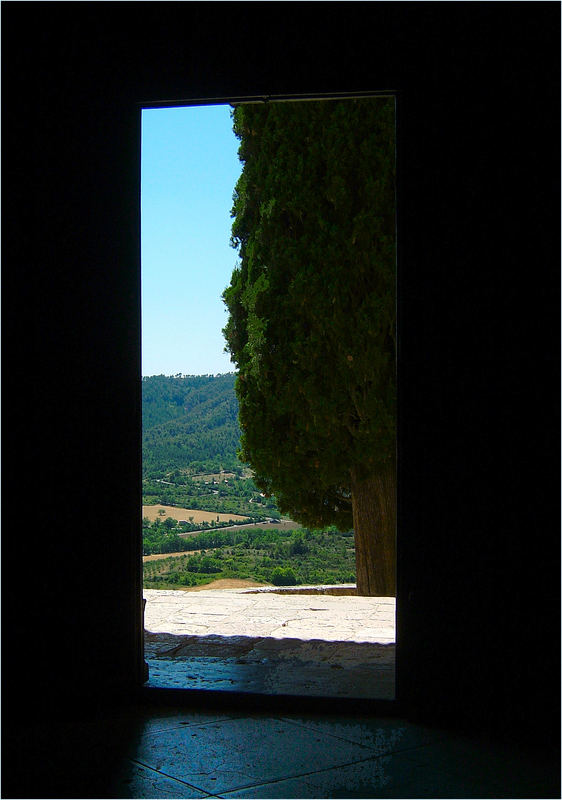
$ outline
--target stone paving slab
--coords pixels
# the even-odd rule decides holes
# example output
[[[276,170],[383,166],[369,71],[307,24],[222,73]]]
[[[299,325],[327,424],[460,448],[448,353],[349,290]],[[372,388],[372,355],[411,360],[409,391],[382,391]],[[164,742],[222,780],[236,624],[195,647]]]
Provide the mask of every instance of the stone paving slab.
[[[198,634],[230,636],[239,635],[281,638],[316,639],[328,641],[351,641],[387,644],[395,642],[395,598],[370,598],[351,596],[332,596],[325,594],[296,594],[249,591],[245,589],[223,589],[193,592],[166,590],[146,590],[145,629],[153,633],[165,633],[187,635]]]

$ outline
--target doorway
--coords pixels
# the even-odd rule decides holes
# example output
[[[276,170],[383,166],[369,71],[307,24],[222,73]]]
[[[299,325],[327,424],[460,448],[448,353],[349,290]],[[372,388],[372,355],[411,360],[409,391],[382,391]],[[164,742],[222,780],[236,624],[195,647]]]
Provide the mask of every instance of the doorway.
[[[221,331],[229,319],[221,299],[237,257],[230,245],[230,207],[241,168],[231,111],[243,101],[217,102],[143,109],[142,152],[143,427],[143,566],[145,586],[145,656],[149,665],[149,686],[393,699],[394,693],[395,598],[355,596],[353,530],[307,527],[280,513],[275,498],[266,497],[254,481],[251,466],[235,457],[239,438],[234,368],[225,354]],[[345,102],[350,98],[331,97],[316,102]],[[265,107],[263,99],[252,98],[251,105]],[[287,102],[306,102],[303,98],[282,98]]]

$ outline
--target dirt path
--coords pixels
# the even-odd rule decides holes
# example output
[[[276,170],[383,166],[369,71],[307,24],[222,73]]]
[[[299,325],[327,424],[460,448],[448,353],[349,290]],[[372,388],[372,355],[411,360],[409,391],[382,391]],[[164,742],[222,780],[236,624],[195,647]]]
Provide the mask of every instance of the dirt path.
[[[176,590],[188,592],[192,592],[227,589],[246,588],[256,588],[270,586],[271,584],[258,583],[252,580],[234,579],[218,579],[216,580],[204,585],[189,587],[178,586]]]

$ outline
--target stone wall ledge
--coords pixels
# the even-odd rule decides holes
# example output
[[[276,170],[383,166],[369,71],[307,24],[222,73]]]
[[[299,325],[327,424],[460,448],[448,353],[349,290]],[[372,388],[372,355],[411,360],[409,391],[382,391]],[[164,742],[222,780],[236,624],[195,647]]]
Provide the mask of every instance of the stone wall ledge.
[[[321,595],[344,596],[356,596],[356,586],[353,584],[341,584],[339,585],[321,585],[299,586],[277,586],[271,587],[269,586],[261,588],[244,590],[244,594],[257,594],[268,593],[288,595]]]

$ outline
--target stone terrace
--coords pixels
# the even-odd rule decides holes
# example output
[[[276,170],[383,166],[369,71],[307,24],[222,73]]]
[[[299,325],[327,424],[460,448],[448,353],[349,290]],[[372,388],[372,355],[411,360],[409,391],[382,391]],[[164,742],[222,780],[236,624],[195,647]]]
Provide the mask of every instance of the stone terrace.
[[[395,598],[369,598],[353,596],[353,587],[344,587],[300,587],[296,589],[228,589],[191,592],[145,590],[145,656],[150,669],[149,686],[246,691],[274,694],[295,694],[393,699],[394,686]]]

